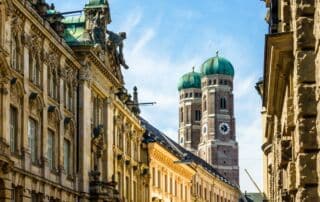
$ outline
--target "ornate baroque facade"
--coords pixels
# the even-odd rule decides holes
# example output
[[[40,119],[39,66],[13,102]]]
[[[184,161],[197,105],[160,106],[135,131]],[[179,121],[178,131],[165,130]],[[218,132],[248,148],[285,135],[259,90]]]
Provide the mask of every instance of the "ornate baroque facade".
[[[140,148],[143,129],[138,118],[137,97],[133,100],[123,87],[123,78],[121,72],[121,66],[128,68],[124,60],[122,50],[125,33],[116,34],[110,31],[106,36],[105,28],[111,22],[108,1],[89,0],[80,16],[66,17],[43,1],[32,0],[0,0],[0,144],[0,201],[61,201],[65,202],[78,201],[148,201],[148,179],[146,151]],[[138,195],[138,189],[145,193]]]
[[[320,146],[319,115],[319,86],[320,82],[319,49],[320,1],[285,0],[265,0],[268,9],[267,20],[269,24],[269,32],[266,36],[264,78],[257,84],[257,88],[262,97],[263,105],[262,111],[263,123],[263,144],[262,148],[264,153],[264,186],[265,200],[270,201],[320,201],[320,155],[319,150]]]

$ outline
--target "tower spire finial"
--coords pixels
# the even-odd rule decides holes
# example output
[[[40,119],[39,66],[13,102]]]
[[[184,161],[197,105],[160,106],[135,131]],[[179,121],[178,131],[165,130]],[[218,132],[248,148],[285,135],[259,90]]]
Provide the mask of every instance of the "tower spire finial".
[[[195,66],[192,67],[192,72],[194,72],[195,68]]]
[[[217,49],[216,53],[216,57],[219,57],[219,51]]]

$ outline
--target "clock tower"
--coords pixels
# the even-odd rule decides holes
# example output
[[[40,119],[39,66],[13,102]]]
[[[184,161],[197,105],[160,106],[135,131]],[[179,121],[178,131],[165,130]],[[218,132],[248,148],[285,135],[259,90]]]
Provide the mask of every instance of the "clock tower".
[[[200,142],[198,146],[198,156],[205,160],[209,163],[228,179],[239,185],[238,147],[238,144],[236,140],[235,127],[234,108],[233,85],[234,69],[231,63],[227,59],[220,57],[217,52],[216,56],[205,61],[201,67],[201,76],[202,108],[201,131],[201,135]]]

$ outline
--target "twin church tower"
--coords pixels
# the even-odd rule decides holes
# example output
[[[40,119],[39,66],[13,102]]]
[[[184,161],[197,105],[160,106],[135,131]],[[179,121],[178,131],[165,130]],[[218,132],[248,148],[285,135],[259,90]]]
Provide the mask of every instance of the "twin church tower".
[[[236,184],[239,184],[238,145],[236,140],[235,129],[233,85],[234,70],[233,65],[226,59],[217,54],[215,57],[210,58],[201,65],[201,73],[195,72],[194,68],[191,72],[184,75],[179,79],[178,87],[180,99],[179,114],[179,144],[188,150],[206,161],[210,164],[229,180]]]

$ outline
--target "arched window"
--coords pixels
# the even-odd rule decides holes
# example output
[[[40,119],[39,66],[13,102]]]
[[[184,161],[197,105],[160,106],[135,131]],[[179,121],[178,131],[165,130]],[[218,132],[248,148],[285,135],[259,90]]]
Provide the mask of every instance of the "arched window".
[[[126,144],[126,152],[128,156],[131,156],[131,141],[130,136],[128,133],[126,136],[127,140],[126,141],[127,146]]]
[[[76,147],[76,143],[74,141],[74,136],[75,128],[73,120],[71,123],[70,123],[65,127],[63,145],[63,165],[64,169],[67,174],[68,175],[72,175],[74,172],[74,148]]]
[[[19,69],[17,67],[17,54],[18,56],[17,49],[17,44],[16,37],[13,36],[12,42],[11,45],[11,62],[12,68],[17,69],[15,70]]]
[[[29,58],[29,79],[35,84],[39,86],[40,86],[41,83],[39,82],[41,81],[40,78],[40,67],[38,59],[37,61],[37,56],[35,55],[31,55],[30,53]]]
[[[226,109],[227,107],[226,97],[225,99],[224,97],[220,99],[220,109]]]

